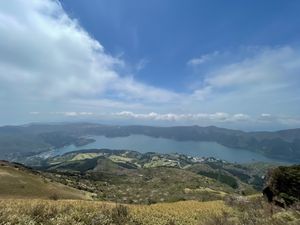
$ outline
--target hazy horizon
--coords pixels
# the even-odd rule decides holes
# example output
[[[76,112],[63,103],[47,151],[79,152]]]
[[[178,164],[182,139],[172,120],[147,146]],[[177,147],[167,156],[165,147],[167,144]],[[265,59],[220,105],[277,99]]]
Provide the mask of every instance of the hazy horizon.
[[[39,125],[45,125],[43,124],[50,125],[71,124],[83,124],[87,123],[108,126],[143,126],[164,127],[168,127],[195,126],[204,127],[204,128],[208,127],[212,127],[223,128],[233,130],[238,130],[246,132],[274,132],[283,130],[296,129],[300,129],[300,127],[293,128],[289,128],[275,129],[277,128],[271,129],[257,129],[257,127],[252,129],[240,128],[239,128],[232,126],[223,126],[209,125],[187,124],[176,124],[169,122],[171,123],[155,123],[151,122],[145,123],[131,122],[133,123],[121,121],[123,122],[112,120],[114,121],[103,121],[89,120],[91,121],[83,120],[79,120],[75,121],[34,121],[25,123],[5,124],[0,124],[0,129],[1,127],[12,126],[18,126]]]

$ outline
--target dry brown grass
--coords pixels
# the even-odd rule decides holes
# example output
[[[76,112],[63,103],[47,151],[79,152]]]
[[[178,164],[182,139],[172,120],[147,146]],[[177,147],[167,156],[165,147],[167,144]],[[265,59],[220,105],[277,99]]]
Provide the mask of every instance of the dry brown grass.
[[[5,165],[0,165],[0,198],[5,199],[5,198],[28,199],[36,198],[43,199],[54,199],[54,195],[56,199],[77,199],[88,200],[92,198],[89,193],[72,188],[62,184],[61,183],[51,182],[45,178],[36,173],[33,173],[24,169]]]
[[[46,200],[0,200],[1,209],[0,210],[0,225],[9,225],[18,224],[23,225],[28,224],[35,225],[39,224],[52,225],[63,225],[67,224],[80,225],[88,225],[97,224],[101,225],[116,224],[125,224],[146,225],[150,224],[157,225],[178,224],[197,225],[199,221],[212,215],[220,214],[225,208],[224,203],[220,201],[208,202],[200,202],[192,201],[172,203],[164,203],[147,206],[145,205],[131,205],[121,206],[114,203],[73,200],[60,200],[56,201]]]
[[[253,199],[246,199],[234,200],[227,203],[223,201],[215,201],[205,202],[189,201],[170,203],[162,203],[151,205],[118,205],[114,203],[94,201],[72,200],[59,200],[55,201],[47,200],[19,200],[15,199],[9,200],[0,200],[0,225],[70,225],[150,225],[300,225],[300,212],[294,209],[287,210],[275,208],[271,211],[271,206],[257,198]]]
[[[161,203],[148,206],[143,205],[139,205],[131,206],[130,208],[134,219],[142,224],[146,224],[165,225],[170,223],[176,224],[197,225],[201,221],[208,217],[221,215],[223,211],[230,210],[225,205],[223,201],[211,201],[207,202],[189,201],[181,201],[183,202],[167,203]]]

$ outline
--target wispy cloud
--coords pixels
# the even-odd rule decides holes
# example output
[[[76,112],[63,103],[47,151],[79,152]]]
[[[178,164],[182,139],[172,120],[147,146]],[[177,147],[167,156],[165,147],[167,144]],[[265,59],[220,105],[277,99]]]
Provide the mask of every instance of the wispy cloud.
[[[188,66],[198,66],[205,63],[210,61],[212,60],[220,54],[218,51],[216,51],[212,52],[213,53],[203,55],[198,58],[194,58],[190,59],[187,63]]]
[[[41,113],[39,112],[33,111],[35,112],[30,112],[31,115],[39,115]]]
[[[136,65],[136,71],[138,72],[144,69],[146,66],[150,61],[147,59],[144,58],[140,60],[139,61]]]
[[[219,105],[226,111],[233,107],[249,113],[264,113],[259,110],[263,111],[267,110],[277,114],[299,113],[299,110],[292,106],[290,101],[299,102],[299,99],[294,98],[300,94],[298,86],[300,83],[300,52],[298,48],[289,46],[284,47],[266,48],[256,49],[255,53],[251,52],[251,56],[246,56],[241,60],[231,62],[213,69],[205,74],[200,86],[194,90],[194,95],[203,101],[207,100],[210,101],[203,104],[211,109]]]
[[[142,114],[135,113],[128,111],[124,111],[112,114],[112,115],[119,117],[121,117],[135,119],[157,120],[168,121],[192,121],[197,122],[201,121],[208,120],[216,122],[240,121],[249,120],[251,116],[241,113],[232,115],[227,113],[221,112],[213,113],[209,114],[205,113],[189,114],[177,114],[171,113],[161,114],[154,112]]]
[[[290,80],[287,78],[294,79],[299,79],[298,72],[300,68],[299,60],[300,54],[298,50],[291,47],[277,47],[279,48],[264,49],[260,49],[254,57],[246,58],[244,60],[226,65],[217,70],[211,74],[206,78],[205,83],[212,86],[217,87],[237,87],[241,88],[245,86],[259,85],[261,84],[266,85],[271,84],[272,86],[276,86],[280,83],[284,82],[289,84]],[[280,88],[283,85],[279,85]]]
[[[61,115],[69,117],[85,116],[91,116],[96,115],[92,112],[78,112],[72,111],[74,112],[52,112],[49,114],[56,115]]]

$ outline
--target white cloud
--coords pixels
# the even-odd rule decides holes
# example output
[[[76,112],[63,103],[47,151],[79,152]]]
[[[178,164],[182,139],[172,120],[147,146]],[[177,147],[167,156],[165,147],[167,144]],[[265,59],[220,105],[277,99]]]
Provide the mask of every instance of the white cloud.
[[[31,115],[39,115],[41,113],[39,112],[30,112]]]
[[[280,47],[276,48],[264,48],[258,51],[257,54],[250,58],[246,58],[243,60],[238,62],[223,66],[208,74],[204,82],[207,86],[215,88],[238,88],[240,89],[246,87],[255,86],[260,88],[264,88],[264,90],[269,91],[276,89],[284,88],[289,85],[295,80],[299,81],[300,77],[299,73],[300,69],[300,53],[298,50],[291,47]]]
[[[271,114],[267,113],[263,113],[262,112],[261,117],[266,118],[271,117]]]
[[[123,111],[112,113],[106,112],[96,112],[74,111],[62,111],[60,112],[30,112],[29,114],[33,116],[63,116],[66,118],[77,118],[84,119],[82,118],[101,119],[106,119],[111,120],[118,119],[138,122],[164,122],[173,124],[173,125],[177,123],[182,124],[197,124],[201,126],[204,126],[213,124],[217,125],[221,125],[235,124],[235,126],[239,127],[239,125],[247,124],[251,123],[258,127],[261,125],[272,125],[277,124],[277,126],[283,126],[294,127],[300,125],[300,116],[293,116],[279,115],[275,116],[268,113],[264,113],[257,116],[251,116],[247,114],[241,113],[237,113],[233,114],[224,112],[206,113],[159,113],[155,112],[143,113],[137,113],[130,111]]]
[[[206,86],[200,89],[195,90],[191,96],[192,97],[198,100],[204,101],[202,100],[208,99],[206,98],[212,94],[212,87],[210,86]]]
[[[131,119],[157,120],[168,121],[190,121],[199,122],[203,121],[218,122],[228,122],[241,121],[250,120],[250,116],[241,113],[232,115],[227,113],[221,112],[214,113],[208,114],[208,113],[186,114],[176,114],[172,113],[160,114],[155,112],[140,114],[142,113],[134,113],[130,111],[121,111],[123,112],[113,113],[112,115],[117,117],[121,117]]]
[[[188,66],[198,66],[212,60],[221,53],[217,52],[219,51],[214,51],[213,53],[202,55],[201,57],[197,58],[190,59],[187,63]]]
[[[300,83],[300,52],[298,48],[289,46],[284,47],[266,48],[256,49],[256,53],[252,52],[250,56],[245,56],[243,60],[224,64],[213,69],[201,76],[202,81],[200,86],[194,90],[193,97],[202,101],[201,107],[204,107],[211,111],[213,110],[232,111],[232,109],[246,112],[249,114],[258,114],[268,110],[274,114],[284,114],[286,115],[299,113],[299,109],[295,105],[300,104],[299,99],[294,97],[300,95],[300,89],[298,88]]]
[[[79,114],[76,112],[65,112],[64,115],[67,116],[76,116]]]
[[[248,121],[252,118],[250,116],[245,114],[239,113],[238,114],[234,114],[233,117],[233,121]]]
[[[85,116],[91,116],[96,115],[95,113],[91,112],[79,112],[72,111],[68,112],[51,112],[48,114],[55,115],[61,115],[69,117]],[[41,114],[40,112],[39,114]]]
[[[257,116],[252,116],[245,114],[241,113],[233,114],[223,112],[209,113],[199,113],[191,114],[193,113],[179,114],[170,113],[162,114],[154,112],[146,113],[136,113],[129,111],[120,111],[122,112],[112,113],[113,118],[131,119],[145,121],[150,120],[155,121],[178,122],[185,122],[189,124],[197,124],[201,125],[214,124],[224,124],[233,123],[237,124],[252,123],[258,125],[262,123],[271,125],[275,124],[279,125],[298,126],[300,125],[300,117],[294,116],[296,117],[277,115],[279,116],[272,116],[269,114],[264,114]]]
[[[100,43],[94,39],[79,25],[78,21],[70,18],[65,12],[58,1],[45,0],[41,1],[34,0],[28,1],[18,0],[0,1],[0,97],[5,98],[13,96],[36,100],[41,99],[82,99],[89,100],[103,98],[108,95],[111,99],[120,98],[150,102],[169,101],[177,97],[174,93],[137,82],[132,77],[123,75],[116,71],[121,71],[125,63],[121,59],[108,54]],[[141,61],[139,68],[143,67],[147,62]]]

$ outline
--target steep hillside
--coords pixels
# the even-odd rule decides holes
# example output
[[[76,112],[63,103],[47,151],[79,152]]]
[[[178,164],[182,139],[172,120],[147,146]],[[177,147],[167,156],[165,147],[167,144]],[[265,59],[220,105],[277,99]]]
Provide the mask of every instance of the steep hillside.
[[[0,161],[0,199],[24,198],[33,199],[31,198],[54,199],[90,199],[90,198],[87,192],[80,191],[75,189],[56,182],[52,182],[48,179],[44,177],[39,173],[34,171],[19,164],[10,163],[5,161]]]

